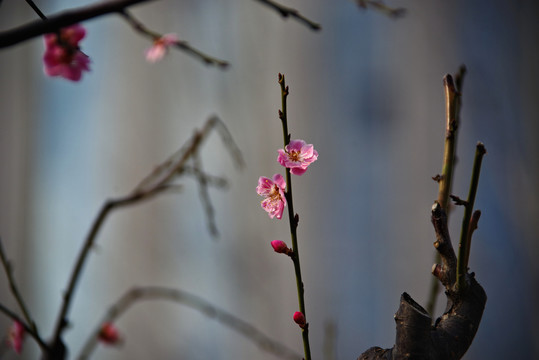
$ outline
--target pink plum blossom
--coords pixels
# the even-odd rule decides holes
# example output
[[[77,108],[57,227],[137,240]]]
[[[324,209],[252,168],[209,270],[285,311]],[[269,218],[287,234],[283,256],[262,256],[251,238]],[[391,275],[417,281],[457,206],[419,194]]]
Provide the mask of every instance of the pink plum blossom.
[[[82,76],[82,72],[90,70],[89,66],[90,60],[87,55],[80,51],[79,42],[85,37],[86,31],[81,25],[76,24],[60,30],[60,41],[58,41],[58,35],[54,33],[44,35],[45,51],[43,58],[45,74],[49,76],[60,76],[72,81],[79,81]]]
[[[318,156],[318,152],[314,148],[312,144],[308,144],[303,140],[298,139],[292,140],[285,147],[285,149],[278,149],[279,154],[277,160],[283,167],[289,168],[292,174],[297,175],[301,175],[305,173],[310,164],[317,160]]]
[[[105,344],[109,345],[113,345],[119,343],[121,340],[120,335],[117,329],[112,323],[107,322],[103,324],[101,328],[98,336],[99,340]]]
[[[267,211],[270,218],[274,218],[281,219],[284,208],[286,204],[286,200],[284,192],[286,188],[286,182],[281,174],[275,174],[272,179],[260,176],[256,190],[258,194],[265,197],[265,199],[261,201],[261,205],[264,210]]]
[[[166,34],[161,37],[154,40],[153,44],[150,48],[146,50],[146,60],[151,63],[154,63],[160,60],[165,56],[168,51],[169,47],[179,42],[179,40],[176,34],[170,33],[171,34]]]
[[[8,338],[8,343],[10,347],[12,347],[17,354],[20,354],[22,350],[22,346],[24,339],[25,331],[24,327],[20,322],[16,321],[15,321],[11,327],[9,331]]]
[[[306,320],[304,314],[301,312],[298,311],[293,314],[293,318],[294,322],[300,326],[302,328],[304,328],[306,325]]]
[[[280,253],[289,254],[290,252],[290,250],[285,242],[280,240],[273,240],[272,242],[271,240],[271,245],[273,248],[275,252]]]

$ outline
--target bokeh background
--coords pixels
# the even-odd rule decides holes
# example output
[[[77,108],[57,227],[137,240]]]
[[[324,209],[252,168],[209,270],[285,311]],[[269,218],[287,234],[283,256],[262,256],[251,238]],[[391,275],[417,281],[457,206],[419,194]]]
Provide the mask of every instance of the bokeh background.
[[[465,359],[538,358],[539,282],[538,247],[539,121],[539,4],[535,1],[391,1],[389,5],[407,7],[405,17],[395,20],[373,10],[361,11],[353,1],[296,0],[283,2],[322,24],[323,30],[316,34],[294,20],[285,20],[268,8],[249,0],[165,0],[135,7],[133,12],[150,28],[164,33],[173,31],[199,49],[232,62],[227,72],[208,67],[182,52],[173,51],[161,63],[149,65],[143,55],[150,42],[133,31],[119,16],[110,15],[83,23],[89,34],[81,45],[92,60],[92,70],[79,84],[47,77],[42,72],[43,41],[38,38],[0,51],[0,236],[15,267],[16,278],[42,333],[50,335],[74,259],[104,199],[126,194],[154,167],[183,144],[214,113],[224,120],[243,152],[248,167],[238,172],[217,135],[212,136],[203,150],[203,164],[208,173],[226,177],[230,185],[227,191],[210,190],[220,235],[217,241],[209,233],[194,179],[183,179],[184,191],[114,212],[105,224],[83,274],[71,313],[72,327],[65,336],[73,359],[107,308],[132,285],[158,285],[187,290],[248,321],[273,338],[301,353],[301,336],[291,317],[297,306],[292,263],[273,252],[268,242],[274,239],[289,241],[287,221],[269,220],[255,191],[258,177],[283,171],[275,160],[283,141],[277,111],[281,104],[277,73],[285,73],[290,88],[289,115],[291,136],[313,143],[321,156],[303,177],[293,177],[295,207],[301,218],[298,230],[314,358],[322,359],[328,323],[336,328],[335,346],[338,359],[354,359],[370,346],[391,347],[395,337],[394,313],[404,290],[425,305],[431,282],[434,234],[428,215],[438,187],[430,178],[441,170],[444,129],[443,74],[456,72],[461,64],[467,64],[454,193],[466,197],[476,142],[483,141],[489,153],[484,159],[476,205],[483,213],[472,247],[470,265],[489,296],[480,329]],[[233,331],[191,309],[172,303],[157,301],[137,304],[116,323],[126,340],[121,349],[98,347],[95,359],[276,359]],[[0,7],[0,29],[5,30],[37,18],[23,1],[6,1]],[[50,0],[37,2],[47,15],[93,1]],[[3,273],[0,277],[0,302],[15,310]],[[462,209],[455,209],[450,222],[454,243],[458,238]],[[37,346],[28,339],[21,359],[38,359]],[[6,333],[11,321],[1,316],[0,333]],[[437,305],[437,316],[444,310],[443,295]]]

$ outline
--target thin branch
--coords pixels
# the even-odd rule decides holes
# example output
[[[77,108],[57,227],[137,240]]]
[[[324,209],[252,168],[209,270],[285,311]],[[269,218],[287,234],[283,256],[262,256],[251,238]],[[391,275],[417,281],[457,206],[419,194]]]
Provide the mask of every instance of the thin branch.
[[[182,50],[209,65],[214,65],[224,69],[228,67],[229,63],[226,61],[210,56],[191,46],[188,42],[179,40],[174,43],[176,48]],[[156,32],[149,29],[141,22],[137,19],[130,13],[125,10],[120,12],[124,18],[132,27],[135,30],[143,35],[148,37],[153,40],[156,40],[162,37],[162,34]]]
[[[470,221],[467,238],[466,241],[466,254],[464,266],[466,270],[468,268],[469,258],[471,245],[473,232],[477,229],[479,220],[481,215],[481,211],[479,210],[474,211],[474,212]]]
[[[2,240],[0,237],[0,260],[2,264],[8,280],[10,289],[19,307],[22,312],[24,317],[30,326],[37,332],[37,328],[31,316],[19,291],[14,278],[13,274],[13,270],[11,264],[7,258],[3,248]]]
[[[0,302],[0,312],[3,313],[14,321],[19,323],[23,326],[25,330],[31,337],[35,339],[38,344],[43,350],[44,352],[48,352],[48,346],[41,338],[38,333],[21,318],[14,312],[2,304]]]
[[[457,141],[458,129],[460,122],[460,118],[461,98],[463,81],[466,73],[466,67],[462,64],[458,72],[455,76],[455,83],[450,75],[445,75],[444,82],[446,113],[446,129],[442,170],[442,174],[435,177],[439,185],[438,197],[437,201],[448,215],[449,213],[449,196],[451,189],[455,164],[455,158]],[[434,314],[436,302],[439,292],[440,282],[434,277],[431,282],[431,289],[427,303],[426,308],[430,315]],[[439,263],[441,259],[439,253],[436,251],[434,262]]]
[[[252,325],[226,311],[215,306],[209,302],[199,297],[182,290],[162,287],[150,287],[135,287],[126,292],[108,311],[86,342],[78,358],[80,360],[88,359],[98,343],[99,333],[103,323],[112,323],[125,313],[134,304],[143,300],[165,300],[175,302],[186,306],[196,310],[210,318],[214,319],[233,330],[241,334],[254,343],[264,351],[268,352],[285,359],[298,360],[301,356],[278,342],[270,338]]]
[[[206,121],[202,131],[196,131],[194,135],[189,142],[170,158],[158,167],[151,173],[127,196],[117,199],[107,200],[103,205],[88,234],[81,250],[78,256],[69,280],[68,286],[63,298],[62,306],[57,319],[52,345],[53,350],[57,348],[61,345],[61,335],[68,324],[68,315],[75,289],[82,272],[83,267],[90,251],[94,245],[96,238],[106,219],[112,210],[120,207],[134,204],[151,198],[171,188],[171,181],[176,177],[183,173],[185,164],[196,152],[210,132],[210,130],[220,123],[223,126],[222,122],[215,116]]]
[[[291,256],[294,266],[296,280],[298,301],[299,305],[299,310],[307,320],[304,293],[304,284],[302,280],[297,233],[297,229],[299,217],[294,213],[291,174],[290,169],[286,167],[286,188],[285,197],[287,201],[291,236],[293,255]],[[279,112],[279,117],[282,123],[284,146],[285,147],[290,143],[290,135],[288,131],[287,116],[287,98],[289,94],[289,88],[286,84],[284,74],[279,73],[278,80],[281,90],[281,102],[282,108]],[[311,360],[311,353],[309,339],[309,329],[308,322],[306,326],[301,327],[305,356],[305,360]]]
[[[308,26],[311,30],[317,31],[321,29],[321,25],[307,18],[301,14],[298,10],[284,6],[272,0],[255,0],[257,1],[267,6],[268,6],[276,11],[284,18],[292,17]]]
[[[208,183],[207,178],[204,174],[202,168],[202,163],[198,152],[195,152],[193,156],[194,168],[194,173],[197,178],[197,182],[199,185],[199,193],[200,199],[207,217],[208,227],[211,234],[214,238],[218,238],[219,234],[215,221],[215,211],[211,202],[208,191]]]
[[[471,236],[469,228],[473,210],[478,184],[483,156],[487,153],[483,143],[479,142],[476,147],[476,149],[474,161],[470,186],[468,197],[466,203],[463,217],[461,235],[459,245],[457,268],[457,281],[456,285],[457,289],[462,289],[466,286],[464,274],[467,272],[467,260],[469,256],[467,253],[470,247],[469,240],[471,240]]]
[[[26,2],[34,11],[42,20],[46,20],[47,18],[44,14],[35,3],[31,0],[25,0]]]
[[[384,4],[382,1],[368,0],[356,0],[359,7],[365,9],[370,6],[377,10],[386,15],[394,18],[398,18],[404,16],[406,12],[406,8],[393,8]]]
[[[25,327],[29,327],[31,329],[31,333],[41,347],[46,347],[45,343],[41,338],[38,331],[37,326],[35,322],[31,316],[29,311],[19,291],[14,278],[13,274],[13,270],[11,264],[7,258],[2,245],[2,240],[0,237],[0,259],[2,263],[4,269],[9,283],[10,289],[18,304],[28,325],[25,324],[19,320]],[[13,317],[11,316],[13,313],[7,311],[8,316]],[[6,310],[8,309],[2,306],[2,311]]]
[[[21,26],[0,33],[0,48],[11,46],[41,35],[55,32],[60,29],[83,21],[107,14],[120,12],[129,7],[136,4],[145,2],[156,1],[154,0],[113,0],[109,1],[101,1],[94,4],[65,11],[50,16],[45,20],[36,20]]]

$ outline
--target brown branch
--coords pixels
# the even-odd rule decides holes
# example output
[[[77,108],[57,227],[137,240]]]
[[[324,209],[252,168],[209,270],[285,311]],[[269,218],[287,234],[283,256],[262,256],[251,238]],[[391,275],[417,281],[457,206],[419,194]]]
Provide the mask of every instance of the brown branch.
[[[78,358],[80,360],[88,359],[93,351],[98,342],[99,333],[104,323],[111,323],[115,321],[132,306],[136,303],[145,300],[165,300],[175,302],[186,306],[196,310],[246,337],[264,351],[268,352],[285,359],[298,360],[301,356],[278,342],[270,338],[252,325],[226,311],[215,306],[209,302],[199,297],[182,290],[168,288],[151,286],[153,287],[135,287],[126,292],[108,311],[86,342]]]
[[[436,202],[432,207],[432,213],[431,218],[435,231],[437,240],[434,244],[434,246],[440,255],[442,261],[442,265],[436,264],[433,268],[433,273],[447,289],[450,289],[453,285],[456,279],[456,273],[457,259],[450,238],[447,223],[447,214],[438,202]]]
[[[467,237],[466,244],[465,268],[467,269],[468,267],[470,251],[472,239],[473,232],[477,229],[479,220],[481,215],[481,211],[479,210],[475,210],[470,220]]]
[[[439,203],[435,203],[432,210],[432,219],[436,234],[438,244],[436,248],[440,254],[444,265],[437,265],[433,271],[446,288],[447,304],[447,311],[431,326],[432,320],[428,312],[405,293],[401,296],[399,309],[395,315],[396,327],[396,338],[395,345],[389,349],[383,349],[379,347],[372,347],[362,354],[357,360],[399,360],[404,359],[441,360],[458,360],[465,354],[472,342],[480,323],[487,298],[483,289],[475,279],[474,274],[465,273],[467,288],[454,289],[456,273],[456,260],[454,251],[451,245],[447,230],[447,217]]]
[[[69,323],[68,314],[76,287],[81,275],[83,267],[94,244],[98,234],[110,212],[114,209],[133,204],[152,198],[156,195],[171,188],[171,181],[183,173],[187,161],[196,153],[203,142],[213,128],[220,126],[220,132],[228,134],[226,128],[219,118],[214,116],[208,120],[201,131],[196,131],[190,141],[176,153],[153,171],[127,196],[117,199],[107,200],[102,207],[89,232],[78,256],[63,298],[62,306],[57,319],[55,330],[48,359],[62,359],[65,355],[65,347],[62,342],[61,335]],[[232,152],[236,149],[232,148]]]
[[[275,10],[284,18],[292,17],[308,26],[311,30],[317,31],[321,29],[321,25],[307,18],[301,14],[298,10],[284,6],[272,0],[256,0],[259,2]]]
[[[379,11],[387,15],[396,19],[397,18],[404,16],[406,12],[406,8],[393,8],[386,5],[381,1],[369,0],[356,0],[359,7],[365,9],[370,6]]]
[[[35,332],[34,327],[30,326],[20,317],[14,312],[2,304],[0,302],[0,312],[3,313],[14,321],[20,323],[28,334],[33,338],[34,338],[39,345],[43,350],[44,352],[48,351],[48,346],[41,338],[37,332]]]
[[[57,14],[51,15],[45,20],[36,20],[13,29],[8,30],[0,33],[0,48],[11,46],[41,35],[54,32],[62,28],[87,20],[111,13],[118,13],[131,6],[140,3],[154,1],[156,0],[110,0],[108,1],[103,1],[90,5],[63,11]]]
[[[178,49],[182,50],[200,60],[208,65],[214,65],[224,69],[229,66],[229,62],[208,55],[193,47],[186,41],[177,40],[174,45]],[[124,10],[120,12],[123,16],[126,21],[132,26],[132,28],[143,35],[148,37],[153,40],[159,39],[163,35],[149,29],[141,22],[137,19],[130,13]]]

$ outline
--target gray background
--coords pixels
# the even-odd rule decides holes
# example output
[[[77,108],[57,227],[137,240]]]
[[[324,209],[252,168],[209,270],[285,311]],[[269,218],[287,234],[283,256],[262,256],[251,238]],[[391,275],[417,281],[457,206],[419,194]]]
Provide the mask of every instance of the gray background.
[[[81,46],[92,59],[91,70],[79,84],[45,77],[42,71],[43,40],[36,38],[0,52],[0,232],[23,292],[43,334],[50,334],[71,266],[92,221],[105,198],[127,194],[151,169],[179,147],[214,112],[224,120],[244,153],[248,168],[238,172],[215,134],[202,152],[206,171],[229,178],[229,191],[211,191],[221,236],[217,242],[210,237],[194,180],[184,179],[185,191],[113,213],[100,234],[97,249],[88,261],[72,310],[73,327],[65,338],[74,356],[107,307],[132,285],[161,285],[188,290],[253,323],[267,334],[301,353],[301,335],[290,317],[297,307],[292,265],[285,257],[274,254],[268,243],[275,238],[289,241],[287,221],[270,220],[261,208],[255,189],[258,177],[283,171],[275,160],[282,143],[281,125],[276,115],[280,100],[277,73],[284,72],[290,85],[289,112],[291,136],[313,143],[321,156],[303,177],[294,177],[295,210],[300,214],[299,236],[314,359],[322,358],[325,323],[336,324],[338,359],[354,359],[370,346],[391,347],[395,337],[393,316],[402,292],[407,291],[420,303],[425,304],[430,286],[434,235],[429,218],[430,207],[437,194],[437,185],[429,178],[441,170],[444,128],[443,74],[456,72],[461,62],[467,64],[454,193],[466,197],[476,141],[483,141],[487,147],[476,204],[484,212],[473,242],[470,265],[489,296],[481,327],[465,359],[539,358],[537,325],[538,315],[538,156],[539,4],[535,1],[394,1],[389,4],[408,8],[405,18],[394,21],[375,11],[361,11],[352,1],[286,1],[324,26],[317,34],[253,1],[167,0],[136,7],[133,12],[154,31],[174,32],[198,48],[232,62],[228,72],[208,67],[176,50],[155,66],[145,62],[143,54],[149,43],[115,15],[84,22],[89,34]],[[136,304],[117,324],[127,340],[121,350],[100,347],[94,355],[98,359],[276,359],[234,332],[188,308],[165,302]],[[23,1],[4,1],[0,9],[0,28],[4,30],[37,18]],[[50,1],[38,3],[46,14],[92,1]],[[3,274],[0,278],[0,302],[16,309]],[[456,243],[463,209],[456,209],[450,224]],[[37,345],[27,340],[22,359],[37,359]],[[10,321],[1,316],[0,329],[7,331]]]

